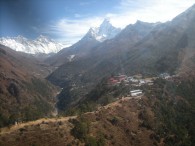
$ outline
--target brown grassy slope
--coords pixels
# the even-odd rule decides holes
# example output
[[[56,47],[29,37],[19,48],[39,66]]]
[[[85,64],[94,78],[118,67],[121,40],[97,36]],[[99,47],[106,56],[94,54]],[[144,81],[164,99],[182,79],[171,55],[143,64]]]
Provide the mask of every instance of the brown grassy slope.
[[[0,128],[7,125],[12,124],[16,121],[26,121],[36,119],[50,114],[53,108],[55,101],[55,94],[58,90],[48,82],[41,77],[43,76],[37,76],[42,72],[39,72],[38,68],[41,68],[36,64],[36,60],[29,59],[18,53],[8,48],[4,47],[0,45]]]
[[[148,102],[148,98],[142,97],[142,99],[130,99],[120,100],[116,102],[101,108],[97,111],[84,114],[75,120],[81,121],[81,119],[89,124],[89,130],[86,137],[92,137],[98,139],[99,135],[102,135],[105,145],[138,146],[151,146],[158,142],[153,138],[154,133],[150,128],[143,125],[144,120],[148,120],[152,127],[154,116],[151,108],[147,106]],[[82,140],[80,141],[72,136],[70,131],[73,127],[71,120],[67,121],[68,117],[64,121],[63,118],[55,120],[47,119],[32,122],[35,124],[25,124],[16,128],[15,126],[8,129],[1,129],[0,140],[0,145],[12,146],[13,144],[16,146],[25,146],[29,145],[42,146],[51,146],[55,144],[56,146],[73,145],[84,145]],[[74,116],[70,118],[75,118]]]
[[[47,64],[46,64],[41,61],[39,61],[39,58],[37,58],[30,54],[28,54],[21,52],[17,52],[7,47],[0,44],[0,50],[1,58],[3,53],[5,50],[6,56],[6,58],[10,60],[10,62],[14,62],[15,67],[17,68],[26,70],[26,72],[28,72],[34,75],[34,76],[46,78],[45,77],[53,70],[52,67]]]
[[[130,145],[128,146],[134,145],[141,146],[145,145],[146,146],[148,145],[152,146],[155,141],[149,138],[151,134],[152,136],[153,132],[150,128],[144,128],[146,127],[142,126],[143,120],[141,116],[139,115],[144,111],[142,110],[146,110],[147,120],[151,120],[151,125],[154,118],[154,116],[151,108],[145,108],[147,105],[147,99],[145,98],[141,99],[137,98],[139,99],[133,99],[121,100],[117,102],[110,106],[110,105],[107,106],[101,110],[101,111],[94,114],[87,114],[86,117],[88,119],[90,118],[91,129],[90,130],[89,135],[96,137],[99,133],[103,134],[105,138],[105,145],[119,145],[123,146]]]
[[[3,145],[10,146],[29,146],[34,145],[38,146],[51,145],[57,145],[55,146],[65,145],[71,142],[73,138],[70,134],[70,130],[72,127],[71,123],[68,122],[69,118],[75,118],[76,117],[68,117],[68,118],[50,119],[41,119],[39,120],[26,123],[19,124],[11,127],[12,128],[2,128],[1,131],[1,136],[0,134],[1,140],[0,145],[5,146]]]

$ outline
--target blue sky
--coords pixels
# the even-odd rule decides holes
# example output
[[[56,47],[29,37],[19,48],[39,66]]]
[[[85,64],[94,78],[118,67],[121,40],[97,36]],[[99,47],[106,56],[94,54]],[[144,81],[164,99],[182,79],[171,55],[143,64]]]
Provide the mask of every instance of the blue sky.
[[[62,42],[72,44],[79,40],[86,33],[90,27],[96,27],[100,25],[104,18],[109,18],[112,24],[117,27],[124,28],[126,25],[134,23],[138,20],[149,22],[155,22],[159,21],[164,22],[170,20],[194,4],[195,0],[0,0],[0,37],[8,36],[12,36],[12,37],[20,35],[33,39],[37,37],[41,34]]]

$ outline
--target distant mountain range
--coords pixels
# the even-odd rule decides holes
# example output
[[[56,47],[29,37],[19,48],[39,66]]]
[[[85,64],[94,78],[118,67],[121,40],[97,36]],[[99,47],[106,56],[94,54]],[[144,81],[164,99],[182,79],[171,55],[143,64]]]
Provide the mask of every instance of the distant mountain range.
[[[147,75],[156,75],[163,72],[167,72],[171,74],[176,74],[184,72],[193,72],[195,69],[194,61],[195,55],[195,50],[194,52],[195,45],[194,41],[195,37],[194,33],[195,27],[195,4],[191,8],[179,15],[171,21],[164,23],[149,23],[138,21],[134,24],[129,25],[113,38],[100,42],[94,39],[85,41],[85,37],[68,49],[63,49],[58,53],[47,60],[51,65],[61,66],[51,74],[48,78],[53,83],[60,85],[64,85],[67,81],[71,81],[81,83],[94,83],[94,80],[99,80],[105,76],[115,73],[135,74],[140,73]],[[74,55],[74,58],[69,61],[70,55]]]
[[[31,40],[26,38],[22,36],[12,37],[4,37],[0,38],[0,44],[7,46],[16,51],[18,51],[31,54],[37,54],[42,53],[47,54],[52,53],[56,53],[65,48],[70,46],[69,44],[65,44],[59,43],[45,36],[41,35],[39,37],[34,40]],[[100,26],[100,27],[95,28],[90,28],[88,32],[86,34],[79,42],[86,42],[84,43],[95,41],[102,42],[108,39],[111,39],[115,37],[121,30],[121,29],[113,27],[109,20],[110,19],[105,19],[101,25]]]
[[[87,80],[90,78],[92,79],[96,77],[112,73],[117,66],[121,66],[123,62],[119,62],[120,55],[127,55],[126,53],[130,50],[129,48],[133,46],[140,41],[145,37],[156,27],[161,23],[150,23],[138,21],[134,24],[130,24],[124,29],[119,32],[116,36],[111,39],[108,39],[102,42],[97,41],[95,37],[88,37],[90,33],[89,32],[93,29],[90,29],[86,35],[78,42],[70,47],[62,50],[58,53],[48,58],[46,61],[48,63],[55,66],[61,66],[48,77],[55,82],[60,84],[66,78],[65,80],[69,79],[69,74],[76,76],[87,74],[86,76]],[[106,26],[112,26],[108,20],[104,20],[101,26],[106,23]],[[75,56],[71,60],[69,59],[71,56]],[[104,64],[108,64],[107,68]]]
[[[52,57],[47,59],[46,62],[56,66],[62,65],[63,63],[70,62],[70,58],[71,56],[75,56],[71,60],[72,61],[76,59],[81,57],[88,56],[93,49],[103,43],[109,40],[111,40],[118,35],[121,31],[121,29],[117,28],[116,28],[110,23],[109,19],[105,19],[100,26],[101,27],[94,28],[90,28],[88,32],[85,34],[83,38],[76,43],[69,47],[61,50],[61,51]]]
[[[62,49],[68,46],[70,45],[68,45],[59,43],[42,35],[40,35],[37,39],[33,40],[28,39],[22,36],[12,37],[6,37],[0,38],[0,44],[4,45],[11,48],[12,49],[16,51],[24,52],[27,53],[31,54],[46,53],[44,54],[52,53],[56,53],[60,51]]]

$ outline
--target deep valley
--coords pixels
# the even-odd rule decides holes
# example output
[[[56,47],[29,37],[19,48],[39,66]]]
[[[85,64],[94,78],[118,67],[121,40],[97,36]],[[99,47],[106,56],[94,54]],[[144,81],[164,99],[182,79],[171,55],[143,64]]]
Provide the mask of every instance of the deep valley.
[[[17,37],[8,37],[0,38],[0,146],[102,146],[193,146],[195,143],[195,129],[194,125],[195,121],[195,4],[171,20],[163,23],[162,22],[150,23],[138,20],[133,24],[129,24],[123,29],[115,27],[107,17],[98,27],[91,27],[83,37],[71,46],[63,48],[64,44],[58,43],[42,35],[35,40],[27,39],[21,36]],[[52,26],[51,32],[56,31],[56,26]],[[65,20],[58,24],[62,26],[61,25]]]

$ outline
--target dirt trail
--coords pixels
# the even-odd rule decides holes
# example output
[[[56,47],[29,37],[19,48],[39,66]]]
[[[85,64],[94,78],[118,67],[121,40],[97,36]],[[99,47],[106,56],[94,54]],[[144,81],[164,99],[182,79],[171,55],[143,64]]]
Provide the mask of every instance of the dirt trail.
[[[76,116],[69,116],[69,117],[49,118],[51,119],[44,118],[34,121],[32,121],[24,123],[20,123],[16,125],[14,125],[10,127],[1,128],[0,131],[0,135],[2,135],[8,133],[12,133],[12,132],[17,130],[21,128],[24,128],[26,126],[31,126],[41,124],[45,122],[51,122],[53,123],[61,121],[64,122],[69,120],[70,119],[74,119],[78,117]],[[122,106],[121,104],[121,100],[122,102],[127,101],[131,99],[141,99],[142,97],[143,96],[138,96],[136,97],[122,97],[122,99],[120,99],[105,106],[100,107],[97,111],[89,112],[84,113],[86,114],[90,114],[101,111],[102,109],[106,109],[111,108],[118,106]]]

